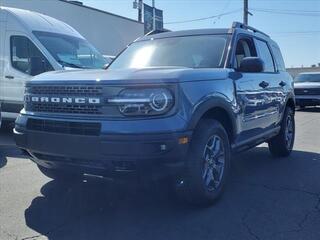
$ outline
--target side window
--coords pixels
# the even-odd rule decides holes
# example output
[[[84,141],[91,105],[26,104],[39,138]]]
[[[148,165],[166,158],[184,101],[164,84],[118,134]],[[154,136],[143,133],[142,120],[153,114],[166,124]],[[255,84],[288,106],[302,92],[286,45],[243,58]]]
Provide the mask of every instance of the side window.
[[[278,70],[281,71],[286,71],[285,66],[285,64],[280,50],[279,47],[273,45],[272,48],[273,55],[275,56],[275,60],[277,67]]]
[[[255,38],[257,48],[259,53],[259,57],[263,60],[265,65],[264,68],[264,72],[275,72],[274,62],[269,48],[266,42],[256,39]]]
[[[239,39],[237,43],[235,56],[234,67],[236,69],[240,67],[240,64],[243,58],[248,57],[256,57],[257,55],[257,53],[252,39],[250,38],[241,38],[243,39]]]
[[[11,36],[10,41],[11,61],[12,67],[24,73],[29,75],[34,76],[47,71],[52,71],[53,69],[49,62],[45,57],[39,50],[27,37],[21,36]]]

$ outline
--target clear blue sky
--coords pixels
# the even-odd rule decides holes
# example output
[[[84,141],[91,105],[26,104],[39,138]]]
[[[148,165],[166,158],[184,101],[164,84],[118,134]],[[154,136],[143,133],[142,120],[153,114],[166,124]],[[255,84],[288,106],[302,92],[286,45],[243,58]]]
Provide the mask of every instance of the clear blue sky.
[[[249,24],[269,34],[272,38],[278,42],[283,53],[287,67],[304,65],[305,66],[320,63],[320,0],[249,0],[249,6],[252,10],[253,16],[249,16]],[[164,23],[208,17],[235,10],[242,9],[243,4],[243,0],[156,0],[156,7],[164,11]],[[82,0],[84,4],[90,6],[130,18],[137,19],[137,10],[132,8],[132,4],[133,0]],[[238,12],[218,18],[180,24],[165,24],[165,28],[173,30],[191,29],[219,27],[229,27],[233,21],[242,21],[242,11]],[[257,11],[253,9],[267,10],[274,9],[290,11],[289,14],[281,14]],[[152,0],[144,0],[145,3],[151,4]]]

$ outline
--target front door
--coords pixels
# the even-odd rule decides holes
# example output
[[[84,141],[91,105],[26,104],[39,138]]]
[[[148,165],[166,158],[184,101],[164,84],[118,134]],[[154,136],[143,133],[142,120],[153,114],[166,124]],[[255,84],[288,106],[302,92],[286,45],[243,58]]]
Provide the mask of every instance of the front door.
[[[240,104],[240,115],[239,126],[241,130],[238,141],[241,142],[265,133],[273,120],[272,121],[273,115],[270,106],[272,105],[269,92],[271,85],[270,86],[271,79],[269,75],[264,73],[253,73],[241,72],[241,77],[235,81],[237,102]],[[240,38],[237,43],[236,52],[234,57],[235,69],[239,69],[241,60],[245,57],[258,57],[258,52],[253,39],[248,36]]]

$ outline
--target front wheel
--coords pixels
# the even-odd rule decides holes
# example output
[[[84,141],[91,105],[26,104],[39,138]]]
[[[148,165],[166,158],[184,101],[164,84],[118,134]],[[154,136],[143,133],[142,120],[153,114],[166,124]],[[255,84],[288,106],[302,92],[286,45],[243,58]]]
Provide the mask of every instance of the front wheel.
[[[295,126],[294,113],[292,108],[288,107],[287,107],[285,111],[281,125],[281,129],[278,135],[271,139],[268,144],[269,145],[269,149],[272,155],[276,157],[285,157],[289,156],[292,151],[294,143],[295,135]]]
[[[202,120],[195,131],[191,144],[187,162],[186,171],[184,179],[182,189],[177,189],[185,200],[194,203],[204,205],[212,204],[221,194],[224,188],[229,170],[230,166],[230,146],[228,136],[223,126],[217,120]]]

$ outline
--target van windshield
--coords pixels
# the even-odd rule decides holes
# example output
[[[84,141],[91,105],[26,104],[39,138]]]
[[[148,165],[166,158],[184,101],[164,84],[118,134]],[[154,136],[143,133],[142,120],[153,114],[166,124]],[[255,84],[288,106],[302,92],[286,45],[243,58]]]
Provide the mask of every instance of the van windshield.
[[[218,68],[222,66],[223,60],[223,54],[227,44],[227,35],[196,35],[194,36],[190,36],[174,37],[158,39],[152,39],[143,41],[139,41],[132,44],[112,62],[108,69],[144,68],[151,67],[176,67],[199,68]]]
[[[48,32],[33,31],[35,35],[41,43],[55,59],[58,62],[65,67],[81,68],[96,69],[103,68],[107,62],[103,57],[89,42],[84,39],[79,38],[67,35]]]

